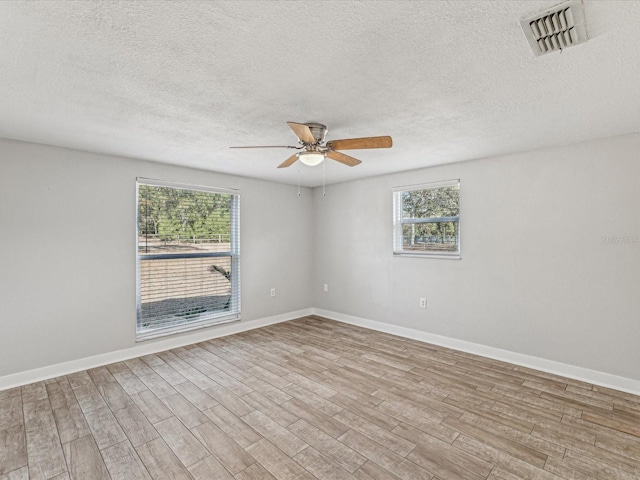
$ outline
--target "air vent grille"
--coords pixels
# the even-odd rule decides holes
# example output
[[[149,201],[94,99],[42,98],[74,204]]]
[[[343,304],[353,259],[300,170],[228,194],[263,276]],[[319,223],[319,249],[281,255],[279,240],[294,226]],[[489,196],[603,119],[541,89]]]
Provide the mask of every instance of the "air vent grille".
[[[521,26],[536,56],[558,51],[586,42],[587,38],[583,7],[580,1],[572,0],[542,12],[532,17],[521,19]]]

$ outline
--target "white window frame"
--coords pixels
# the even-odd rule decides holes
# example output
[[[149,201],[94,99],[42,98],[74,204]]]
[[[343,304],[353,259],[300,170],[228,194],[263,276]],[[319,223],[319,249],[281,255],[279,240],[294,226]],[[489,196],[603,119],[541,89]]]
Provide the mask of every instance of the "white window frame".
[[[240,190],[227,188],[221,188],[181,183],[138,177],[136,181],[136,303],[137,312],[136,317],[136,341],[142,341],[163,336],[175,334],[216,325],[239,321],[241,316],[240,247]],[[139,253],[138,217],[139,185],[162,187],[166,187],[211,193],[226,194],[231,195],[232,202],[231,209],[231,229],[230,252],[213,252],[205,255],[201,254],[171,254],[149,255]],[[231,257],[231,303],[230,307],[231,313],[224,315],[211,314],[199,320],[175,326],[161,327],[152,330],[138,331],[138,320],[141,314],[141,278],[140,259],[168,258],[166,257],[187,258],[188,256]]]
[[[401,256],[431,258],[461,259],[460,233],[461,231],[460,211],[457,216],[451,217],[427,217],[408,219],[403,219],[402,198],[402,193],[411,191],[435,189],[454,186],[460,190],[460,179],[442,181],[412,185],[393,187],[393,256]],[[447,223],[450,222],[458,222],[457,235],[457,242],[458,250],[455,252],[437,252],[433,251],[423,252],[403,249],[403,225],[409,224],[430,223]]]

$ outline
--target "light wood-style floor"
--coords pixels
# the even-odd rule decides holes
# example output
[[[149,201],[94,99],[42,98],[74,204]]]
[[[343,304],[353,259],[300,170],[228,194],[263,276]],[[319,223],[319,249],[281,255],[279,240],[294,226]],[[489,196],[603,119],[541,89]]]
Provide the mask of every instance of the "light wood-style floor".
[[[245,480],[294,479],[470,479],[640,479],[640,397],[443,348],[312,317],[297,320],[0,392],[0,480],[45,479],[230,479]]]

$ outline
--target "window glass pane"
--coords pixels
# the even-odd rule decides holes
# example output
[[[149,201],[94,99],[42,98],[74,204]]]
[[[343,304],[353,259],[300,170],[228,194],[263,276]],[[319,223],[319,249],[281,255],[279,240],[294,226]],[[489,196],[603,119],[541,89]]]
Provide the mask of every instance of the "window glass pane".
[[[458,222],[439,222],[437,223],[429,223],[407,224],[402,224],[402,249],[411,252],[458,252]]]
[[[231,195],[227,194],[203,192],[176,188],[139,185],[138,224],[139,239],[138,244],[139,252],[147,254],[170,253],[226,252],[230,251],[231,213]]]
[[[405,189],[400,188],[394,189],[393,200],[393,214],[394,224],[393,247],[394,254],[433,255],[459,259],[460,247],[459,242],[460,200],[458,179],[430,184],[418,185]]]
[[[450,217],[459,215],[459,189],[456,185],[438,188],[415,190],[402,192],[402,212],[403,218],[413,218]]]
[[[230,312],[231,286],[231,257],[216,257],[212,258],[172,258],[168,259],[140,260],[140,291],[141,315],[138,327],[140,331],[166,326],[175,326],[204,319],[212,314],[221,314]]]
[[[176,187],[147,185],[138,183],[138,302],[137,331],[140,336],[162,329],[171,331],[200,322],[209,324],[239,316],[239,199],[237,195],[202,191]]]

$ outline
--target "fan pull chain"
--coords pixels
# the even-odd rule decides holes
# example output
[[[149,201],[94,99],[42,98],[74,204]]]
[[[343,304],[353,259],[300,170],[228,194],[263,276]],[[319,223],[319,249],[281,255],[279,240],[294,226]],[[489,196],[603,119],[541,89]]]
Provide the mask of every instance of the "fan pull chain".
[[[298,185],[298,190],[297,194],[300,198],[301,194],[300,187],[300,182],[301,178],[300,169],[298,169]]]
[[[325,179],[326,179],[325,171],[326,159],[322,162],[323,186],[323,196],[326,196],[326,189],[325,185],[326,183]]]

